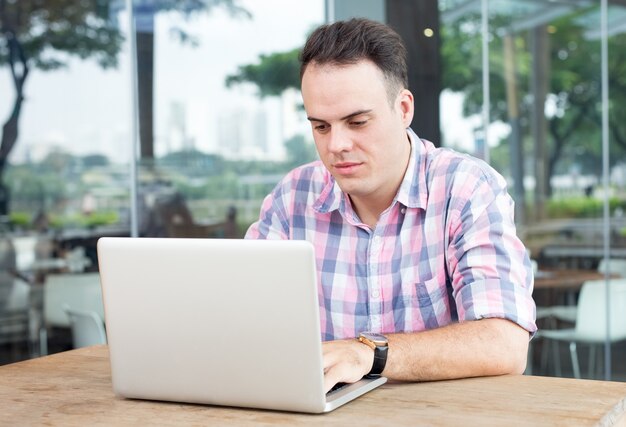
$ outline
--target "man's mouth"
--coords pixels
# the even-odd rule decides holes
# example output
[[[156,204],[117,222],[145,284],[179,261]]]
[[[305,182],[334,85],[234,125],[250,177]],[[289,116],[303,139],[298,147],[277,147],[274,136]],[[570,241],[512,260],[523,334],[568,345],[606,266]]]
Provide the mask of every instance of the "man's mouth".
[[[333,169],[340,175],[351,175],[357,172],[357,170],[364,164],[361,162],[339,162],[333,164]]]

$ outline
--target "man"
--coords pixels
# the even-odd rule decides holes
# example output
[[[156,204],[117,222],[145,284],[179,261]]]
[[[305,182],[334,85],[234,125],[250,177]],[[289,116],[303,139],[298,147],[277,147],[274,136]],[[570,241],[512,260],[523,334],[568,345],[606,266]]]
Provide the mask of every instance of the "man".
[[[305,165],[290,172],[264,201],[259,221],[252,225],[245,237],[257,239],[303,239],[312,242],[316,249],[326,390],[341,382],[354,382],[366,375],[383,375],[391,379],[417,381],[524,372],[529,335],[536,331],[530,263],[524,247],[515,234],[512,200],[507,193],[504,179],[484,163],[420,139],[409,127],[414,113],[413,95],[407,88],[406,51],[399,36],[387,26],[360,18],[319,27],[308,39],[301,55],[301,82],[304,104],[321,161]]]

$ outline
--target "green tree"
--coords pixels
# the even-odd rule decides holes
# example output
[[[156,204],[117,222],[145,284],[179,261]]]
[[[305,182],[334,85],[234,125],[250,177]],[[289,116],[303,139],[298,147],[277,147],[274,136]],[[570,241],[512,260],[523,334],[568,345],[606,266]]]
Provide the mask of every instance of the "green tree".
[[[284,142],[287,153],[288,165],[291,168],[316,160],[318,158],[316,149],[313,143],[307,141],[303,135],[296,135]]]
[[[185,170],[187,175],[194,176],[219,175],[223,173],[225,169],[223,156],[213,154],[208,154],[198,150],[182,150],[169,153],[159,159],[159,164],[166,167],[171,167]]]
[[[104,68],[117,66],[117,54],[121,48],[122,38],[119,30],[109,25],[107,11],[99,0],[84,0],[79,2],[72,0],[48,0],[44,1],[26,0],[15,1],[9,0],[0,0],[0,66],[7,65],[11,74],[11,79],[15,90],[13,104],[8,117],[4,123],[0,140],[0,216],[8,213],[9,196],[7,187],[3,181],[8,158],[18,139],[19,131],[19,120],[25,97],[25,85],[31,70],[51,71],[66,66],[70,56],[78,57],[82,59],[93,58]]]
[[[39,169],[46,172],[51,172],[60,176],[66,174],[77,166],[79,162],[77,157],[61,149],[54,149],[46,155],[39,165]]]
[[[112,22],[111,17],[119,11],[119,6],[109,0],[0,0],[0,66],[8,65],[15,91],[13,105],[3,127],[0,142],[0,215],[7,214],[9,207],[9,193],[4,181],[4,174],[9,156],[19,137],[19,120],[25,97],[25,85],[30,72],[34,69],[45,71],[55,70],[66,66],[70,57],[95,60],[104,68],[114,67],[123,41],[122,33]],[[209,11],[216,6],[221,6],[232,14],[249,16],[248,12],[237,5],[238,0],[134,0],[134,11],[149,28],[142,27],[137,36],[138,56],[141,121],[141,150],[152,152],[152,73],[154,14],[161,12],[178,11],[187,16],[200,11]],[[197,44],[195,38],[180,28],[172,28],[170,32],[182,42],[193,45]]]
[[[585,40],[586,29],[579,22],[582,15],[589,13],[590,9],[584,9],[551,23],[554,30],[549,36],[550,79],[548,87],[548,99],[554,110],[546,117],[548,124],[548,151],[547,180],[557,172],[566,173],[574,162],[581,166],[582,172],[599,174],[601,170],[600,95],[600,41]],[[464,113],[468,115],[481,114],[483,101],[480,15],[468,14],[456,22],[442,26],[441,42],[442,68],[442,88],[465,94]],[[239,66],[237,72],[227,77],[226,85],[248,82],[257,86],[260,96],[276,95],[288,88],[299,88],[299,76],[298,49],[286,52],[261,55],[257,63]],[[609,43],[609,68],[611,99],[610,109],[611,165],[621,161],[626,153],[626,122],[619,119],[626,115],[626,33],[611,36]],[[492,38],[489,47],[490,76],[490,116],[493,121],[510,122],[510,112],[507,107],[505,71],[504,35],[510,33],[513,16],[494,16],[490,18]],[[530,52],[528,30],[512,34],[515,53],[514,68],[518,94],[530,94],[532,56]],[[530,114],[533,106],[529,96],[523,96],[518,104],[520,132],[528,146],[530,142]],[[504,147],[497,150],[497,161],[501,163],[507,158],[503,150],[509,141],[503,140]],[[523,154],[532,151],[527,147],[523,147]]]
[[[243,65],[239,67],[237,72],[228,76],[225,81],[227,87],[243,83],[251,83],[258,87],[260,98],[268,96],[280,96],[286,89],[291,88],[299,90],[300,86],[299,70],[300,66],[298,57],[300,49],[294,49],[287,52],[272,53],[268,55],[260,54],[258,63]]]
[[[579,165],[584,173],[601,174],[601,95],[600,41],[586,39],[587,29],[579,23],[581,16],[589,13],[590,9],[584,9],[552,22],[547,36],[549,40],[549,62],[548,103],[550,107],[546,115],[548,136],[547,180],[556,173],[568,173],[573,164]],[[482,106],[482,74],[481,54],[480,17],[474,14],[442,28],[442,53],[444,66],[443,87],[465,93],[464,112],[468,115],[480,113]],[[609,68],[611,99],[610,111],[611,153],[611,166],[620,161],[626,153],[626,128],[623,120],[619,120],[626,112],[626,63],[625,59],[626,33],[612,36],[609,41]],[[492,120],[509,121],[504,64],[503,34],[507,34],[512,23],[511,17],[492,17],[490,22],[492,37],[489,48],[491,106],[490,115]],[[515,73],[518,94],[531,94],[530,86],[532,58],[529,45],[529,31],[512,34],[515,51]],[[529,135],[532,96],[522,96],[518,105],[522,135]]]
[[[82,157],[82,161],[84,168],[100,167],[107,166],[111,163],[109,159],[106,155],[100,154],[89,154],[91,155],[86,155]]]

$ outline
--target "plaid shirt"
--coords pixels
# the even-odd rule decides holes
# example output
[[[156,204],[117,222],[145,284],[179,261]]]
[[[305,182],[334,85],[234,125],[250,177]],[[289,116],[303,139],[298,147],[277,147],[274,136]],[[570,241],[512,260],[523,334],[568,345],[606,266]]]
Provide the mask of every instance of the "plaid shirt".
[[[421,331],[441,327],[454,322],[488,318],[504,318],[516,323],[531,333],[535,333],[535,305],[532,298],[533,278],[529,259],[524,246],[516,235],[513,219],[513,202],[506,190],[506,182],[499,174],[483,162],[447,149],[435,148],[431,142],[421,140],[409,129],[412,148],[408,167],[398,192],[390,207],[382,213],[374,230],[359,220],[347,195],[343,193],[322,163],[318,161],[298,168],[289,173],[264,200],[259,220],[249,228],[245,238],[260,239],[298,239],[313,242],[316,254],[322,340],[353,338],[363,331],[386,333]]]

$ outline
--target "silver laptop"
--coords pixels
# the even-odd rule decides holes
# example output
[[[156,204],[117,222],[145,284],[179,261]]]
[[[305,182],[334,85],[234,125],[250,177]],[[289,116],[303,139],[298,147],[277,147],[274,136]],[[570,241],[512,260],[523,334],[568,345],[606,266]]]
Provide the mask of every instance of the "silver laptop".
[[[330,411],[384,383],[386,378],[365,379],[325,395],[323,388],[323,370],[314,249],[310,243],[303,241],[269,241],[247,240],[134,238],[101,238],[98,243],[98,255],[102,286],[114,392],[121,397],[318,413]]]

